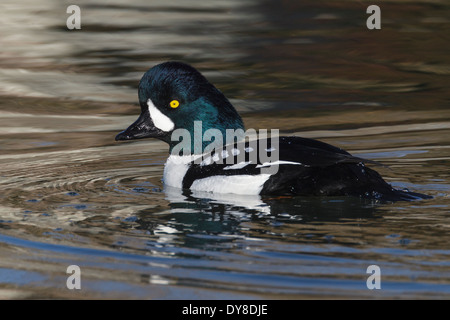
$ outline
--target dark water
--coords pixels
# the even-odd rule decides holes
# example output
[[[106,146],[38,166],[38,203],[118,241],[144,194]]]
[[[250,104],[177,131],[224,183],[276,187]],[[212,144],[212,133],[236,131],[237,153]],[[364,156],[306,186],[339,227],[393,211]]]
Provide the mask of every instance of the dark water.
[[[0,230],[0,298],[33,298],[254,299],[341,298],[450,298],[449,198],[450,180],[449,2],[445,1],[393,1],[381,4],[383,29],[370,31],[366,28],[367,4],[359,1],[322,2],[312,1],[151,1],[112,2],[108,1],[80,1],[82,30],[66,30],[67,2],[43,0],[26,2],[2,1],[0,8]],[[387,165],[376,169],[396,187],[433,195],[434,199],[415,202],[379,203],[352,198],[244,197],[232,195],[190,194],[162,187],[162,168],[169,151],[163,143],[155,140],[115,143],[114,135],[136,119],[138,112],[136,86],[143,73],[154,64],[168,60],[183,60],[197,67],[228,96],[243,116],[247,128],[279,128],[282,133],[316,138]],[[69,290],[66,286],[68,265],[80,266],[82,290]],[[369,265],[379,265],[381,272],[381,290],[369,290],[366,285]]]

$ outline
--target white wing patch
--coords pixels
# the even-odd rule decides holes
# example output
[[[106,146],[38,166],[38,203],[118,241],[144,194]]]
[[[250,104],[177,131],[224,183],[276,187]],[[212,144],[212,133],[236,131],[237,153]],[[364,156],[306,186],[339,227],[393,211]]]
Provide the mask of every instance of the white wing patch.
[[[209,157],[205,158],[200,164],[200,166],[210,165],[212,163],[212,159],[210,155]]]
[[[247,162],[243,162],[228,166],[223,168],[223,170],[228,170],[241,169],[243,168],[252,162],[253,161],[249,161]]]
[[[231,176],[219,175],[195,180],[189,189],[199,191],[204,191],[216,193],[227,193],[251,195],[258,195],[261,191],[265,182],[270,178],[270,174],[261,174],[257,175],[235,175]]]
[[[218,162],[220,159],[219,155],[216,153],[215,153],[212,158],[212,159],[214,162]]]
[[[281,165],[285,164],[292,165],[302,165],[304,164],[297,162],[285,161],[279,160],[281,161],[267,162],[266,162],[262,164],[256,166],[256,168],[269,167],[267,166]]]
[[[165,115],[155,106],[151,100],[152,99],[148,99],[147,102],[148,108],[150,115],[151,118],[153,122],[156,127],[163,131],[168,132],[174,129],[175,126],[171,119]]]

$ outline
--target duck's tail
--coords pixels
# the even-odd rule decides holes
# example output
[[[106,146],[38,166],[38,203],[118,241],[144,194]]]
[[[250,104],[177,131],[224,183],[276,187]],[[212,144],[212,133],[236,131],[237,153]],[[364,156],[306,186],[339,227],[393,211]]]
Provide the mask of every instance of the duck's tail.
[[[362,164],[336,164],[336,165],[323,168],[311,168],[312,171],[299,181],[298,194],[309,194],[335,196],[354,196],[366,199],[370,199],[382,201],[409,201],[427,199],[433,198],[431,196],[410,191],[406,189],[402,190],[396,189],[384,180],[378,172]]]
[[[407,189],[402,190],[393,188],[390,184],[385,181],[378,172],[365,166],[363,170],[364,176],[359,175],[359,172],[355,173],[359,178],[361,190],[359,193],[360,197],[374,199],[384,201],[408,201],[428,199],[434,198],[432,196],[415,192],[410,191]],[[354,171],[359,171],[361,169],[353,167]]]

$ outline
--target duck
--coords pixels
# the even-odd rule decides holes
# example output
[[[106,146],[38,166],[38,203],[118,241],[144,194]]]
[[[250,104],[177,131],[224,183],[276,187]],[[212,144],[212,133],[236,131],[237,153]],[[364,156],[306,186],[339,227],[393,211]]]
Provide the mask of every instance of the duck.
[[[374,161],[354,156],[340,148],[318,140],[296,136],[262,135],[251,138],[247,137],[243,120],[226,96],[193,66],[180,61],[168,61],[154,66],[144,73],[138,85],[138,95],[141,112],[137,120],[127,128],[116,135],[115,141],[123,141],[150,138],[156,138],[169,144],[169,155],[165,163],[162,180],[166,186],[199,192],[249,195],[292,196],[317,196],[356,197],[381,201],[406,201],[432,198],[427,195],[407,190],[396,189],[384,180],[380,174],[368,165],[381,165]]]

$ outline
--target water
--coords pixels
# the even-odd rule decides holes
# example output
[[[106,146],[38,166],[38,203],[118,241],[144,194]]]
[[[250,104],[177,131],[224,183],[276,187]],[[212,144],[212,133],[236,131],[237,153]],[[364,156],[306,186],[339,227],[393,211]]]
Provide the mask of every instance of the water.
[[[382,4],[382,30],[370,31],[365,27],[366,5],[356,1],[320,3],[313,1],[200,1],[112,1],[81,1],[82,31],[68,31],[65,26],[67,2],[43,0],[15,2],[2,0],[0,15],[0,190],[0,298],[10,298],[269,299],[328,298],[450,298],[449,199],[450,182],[449,39],[449,4],[445,1],[392,1]],[[156,140],[116,143],[113,137],[138,117],[136,85],[144,72],[154,64],[171,59],[187,61],[199,69],[228,96],[243,116],[247,128],[279,128],[281,132],[319,139],[387,166],[375,168],[396,187],[433,195],[434,199],[415,202],[379,203],[352,198],[250,197],[189,193],[164,188],[161,181],[167,146]],[[67,290],[68,265],[79,265],[82,277],[82,290]],[[367,290],[367,266],[378,265],[381,270],[381,290]]]

